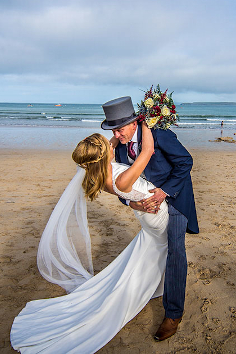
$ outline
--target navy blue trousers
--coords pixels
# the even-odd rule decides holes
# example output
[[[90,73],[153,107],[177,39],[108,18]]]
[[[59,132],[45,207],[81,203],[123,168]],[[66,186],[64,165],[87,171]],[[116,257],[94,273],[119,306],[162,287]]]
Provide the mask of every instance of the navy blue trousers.
[[[163,300],[163,304],[165,311],[165,316],[174,319],[179,318],[183,315],[185,298],[185,294],[187,271],[187,260],[185,246],[185,236],[187,225],[187,218],[173,207],[170,203],[168,206],[169,217],[168,232],[168,251],[166,267]]]

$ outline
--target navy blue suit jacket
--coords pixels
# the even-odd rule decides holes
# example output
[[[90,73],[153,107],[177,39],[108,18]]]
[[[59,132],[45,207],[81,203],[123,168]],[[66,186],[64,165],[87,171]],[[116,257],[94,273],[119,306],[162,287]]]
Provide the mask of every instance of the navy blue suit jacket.
[[[152,133],[154,138],[154,147],[155,151],[144,171],[147,180],[153,183],[156,187],[160,188],[170,196],[165,199],[171,204],[180,212],[187,217],[188,221],[187,232],[192,233],[199,233],[192,183],[190,173],[193,162],[192,157],[182,144],[178,140],[176,134],[170,130],[152,129]],[[129,165],[126,145],[119,143],[115,151],[116,161]],[[141,149],[141,126],[138,124],[138,135],[139,149]]]

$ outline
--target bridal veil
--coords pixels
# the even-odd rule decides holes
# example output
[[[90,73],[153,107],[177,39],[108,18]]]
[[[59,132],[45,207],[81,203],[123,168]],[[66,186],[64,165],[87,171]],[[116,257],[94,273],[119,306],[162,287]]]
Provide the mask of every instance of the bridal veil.
[[[45,279],[62,287],[69,293],[89,279],[93,276],[93,270],[91,250],[91,243],[87,219],[87,210],[86,201],[82,185],[85,174],[85,170],[78,166],[77,173],[66,188],[53,211],[42,235],[38,249],[37,260],[38,268],[41,274]]]

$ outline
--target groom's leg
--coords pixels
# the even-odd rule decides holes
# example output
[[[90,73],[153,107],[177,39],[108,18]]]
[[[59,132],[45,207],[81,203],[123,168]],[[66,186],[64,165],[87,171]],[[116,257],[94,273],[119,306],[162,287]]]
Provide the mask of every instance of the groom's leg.
[[[185,247],[185,236],[187,225],[187,218],[173,207],[172,205],[168,205],[169,213],[168,236],[168,253],[166,266],[165,279],[164,291],[163,298],[163,303],[165,310],[165,317],[173,319],[177,319],[182,317],[184,308],[185,294],[187,271],[187,261]]]

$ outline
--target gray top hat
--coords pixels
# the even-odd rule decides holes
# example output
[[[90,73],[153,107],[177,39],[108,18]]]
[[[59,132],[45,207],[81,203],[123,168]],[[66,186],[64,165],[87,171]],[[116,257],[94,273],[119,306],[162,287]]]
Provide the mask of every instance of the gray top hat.
[[[101,128],[105,130],[110,130],[119,128],[124,126],[136,120],[137,119],[132,102],[131,97],[127,96],[125,97],[121,97],[107,102],[102,106],[105,114],[106,118],[101,124]]]

